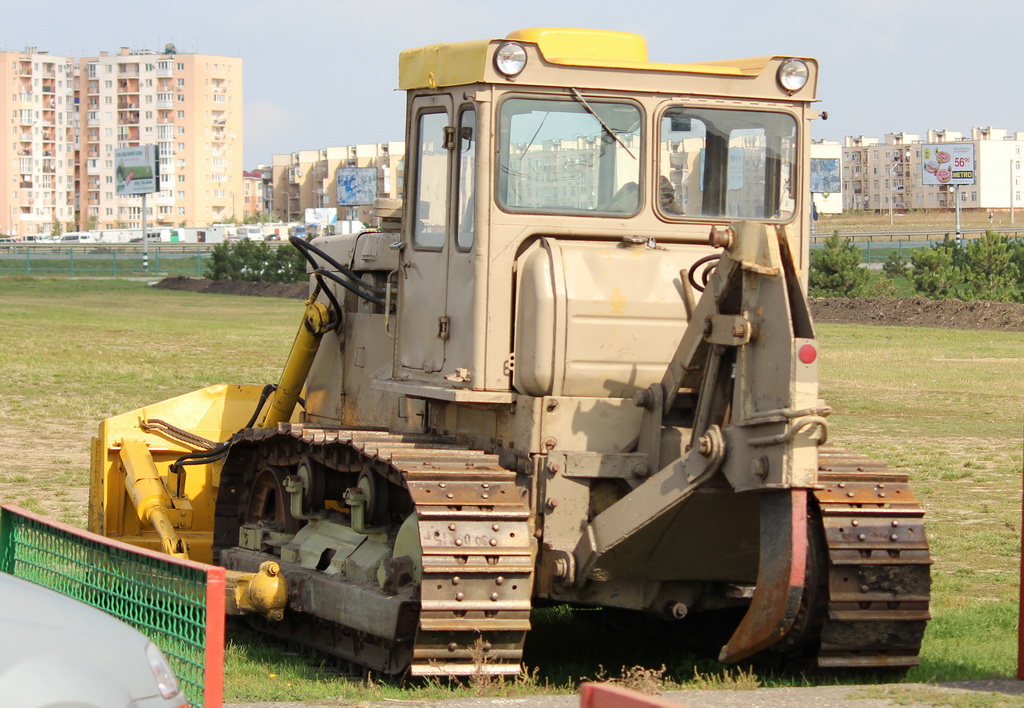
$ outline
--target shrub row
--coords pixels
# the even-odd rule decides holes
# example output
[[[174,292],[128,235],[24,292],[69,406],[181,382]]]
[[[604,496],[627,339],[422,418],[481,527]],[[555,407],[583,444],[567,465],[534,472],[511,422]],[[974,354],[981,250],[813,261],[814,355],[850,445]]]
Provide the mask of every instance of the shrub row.
[[[1024,240],[1012,240],[993,231],[989,231],[965,245],[947,236],[942,242],[912,250],[909,262],[893,252],[882,266],[883,278],[873,278],[867,269],[862,267],[861,250],[848,239],[841,239],[837,231],[827,239],[823,247],[812,251],[809,278],[809,294],[813,297],[840,297],[891,296],[895,295],[894,278],[907,278],[915,294],[933,299],[987,300],[1015,302],[1024,302]]]
[[[283,244],[273,249],[264,242],[243,240],[232,243],[225,242],[216,245],[211,253],[211,262],[206,271],[206,276],[213,280],[232,280],[292,283],[306,280],[305,260],[299,250],[290,244]]]

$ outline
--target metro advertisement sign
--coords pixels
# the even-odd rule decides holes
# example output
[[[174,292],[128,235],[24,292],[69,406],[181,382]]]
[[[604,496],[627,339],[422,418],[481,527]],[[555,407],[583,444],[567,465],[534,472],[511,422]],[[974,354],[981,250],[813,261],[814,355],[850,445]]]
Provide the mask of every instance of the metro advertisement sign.
[[[922,145],[923,168],[922,177],[922,185],[975,185],[975,147],[973,143],[940,143]]]

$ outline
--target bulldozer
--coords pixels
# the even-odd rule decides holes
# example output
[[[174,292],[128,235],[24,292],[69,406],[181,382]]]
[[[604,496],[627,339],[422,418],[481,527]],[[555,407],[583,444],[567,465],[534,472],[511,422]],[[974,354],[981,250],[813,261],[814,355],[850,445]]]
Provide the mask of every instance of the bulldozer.
[[[724,663],[772,656],[821,669],[904,669],[916,665],[929,614],[930,562],[922,511],[903,474],[860,454],[828,446],[830,408],[818,397],[819,346],[806,293],[810,250],[810,145],[818,67],[811,57],[773,56],[701,63],[651,63],[643,37],[628,32],[533,27],[496,39],[432,45],[400,53],[399,82],[407,97],[403,200],[377,200],[378,230],[291,240],[308,261],[310,288],[290,354],[276,385],[217,385],[108,418],[93,441],[89,520],[90,530],[137,545],[224,566],[231,571],[230,606],[258,627],[383,674],[408,676],[517,675],[534,606],[557,604],[622,610],[659,623],[668,633],[689,631],[688,617],[731,618],[717,656]]]

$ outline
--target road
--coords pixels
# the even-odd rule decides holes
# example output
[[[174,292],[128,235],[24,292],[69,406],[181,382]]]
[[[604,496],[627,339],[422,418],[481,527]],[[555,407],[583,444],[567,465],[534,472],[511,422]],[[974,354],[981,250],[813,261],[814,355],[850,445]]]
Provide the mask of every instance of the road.
[[[893,684],[873,686],[830,686],[787,688],[765,688],[753,690],[690,690],[665,692],[659,696],[668,703],[693,708],[820,708],[890,708],[897,705],[906,708],[923,708],[940,705],[969,707],[980,706],[1024,706],[1024,682],[1008,680],[941,684]],[[414,700],[384,699],[379,702],[333,702],[329,701],[297,702],[245,703],[225,704],[223,708],[575,708],[580,705],[580,697],[573,695],[481,698],[467,698],[447,700]]]

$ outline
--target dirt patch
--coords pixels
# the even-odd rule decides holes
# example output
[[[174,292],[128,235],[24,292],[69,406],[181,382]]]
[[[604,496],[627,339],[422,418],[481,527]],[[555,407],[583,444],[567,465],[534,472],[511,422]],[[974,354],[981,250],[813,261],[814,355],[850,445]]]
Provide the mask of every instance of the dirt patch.
[[[811,305],[814,321],[821,323],[922,327],[946,329],[962,329],[1024,331],[1024,304],[998,302],[949,300],[935,301],[920,297],[894,299],[872,298],[811,298]],[[307,283],[284,284],[236,281],[217,281],[179,276],[164,279],[153,287],[165,289],[226,294],[305,299],[309,293]]]
[[[921,327],[949,329],[1024,331],[1024,304],[999,302],[948,300],[935,301],[920,297],[894,299],[872,298],[821,298],[811,299],[812,314],[816,322],[826,323]]]
[[[204,278],[193,278],[182,276],[164,278],[153,286],[162,289],[209,293],[304,299],[308,296],[308,286],[307,282],[293,283],[272,283],[220,280],[216,281]]]

